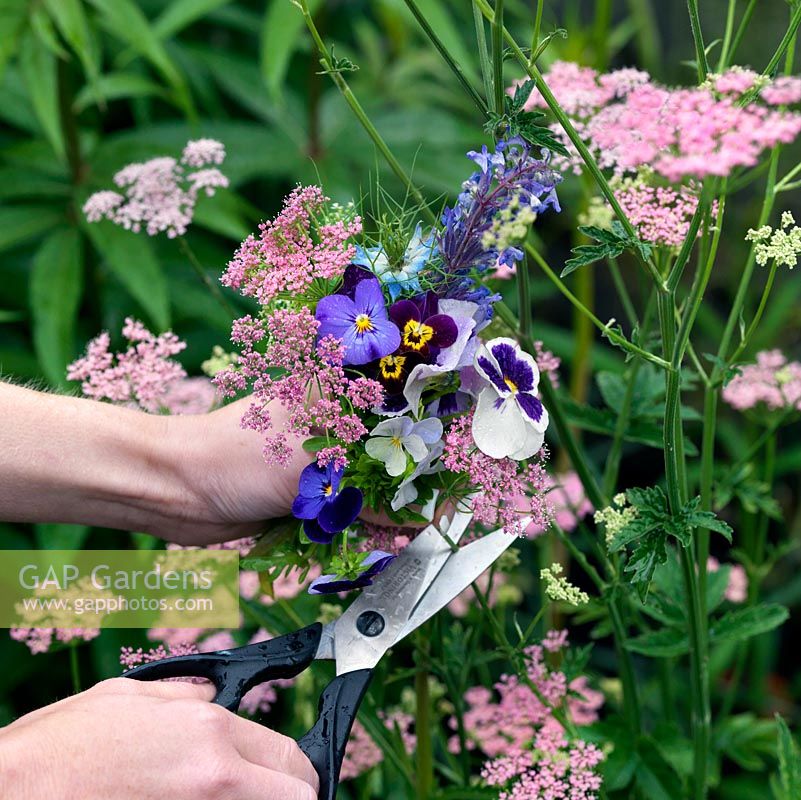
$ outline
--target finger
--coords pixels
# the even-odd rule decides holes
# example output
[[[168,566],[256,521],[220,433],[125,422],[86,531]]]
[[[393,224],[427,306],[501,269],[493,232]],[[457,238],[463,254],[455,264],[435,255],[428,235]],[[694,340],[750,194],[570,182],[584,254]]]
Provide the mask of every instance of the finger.
[[[174,680],[142,681],[121,677],[105,680],[93,687],[93,691],[100,692],[118,694],[146,696],[165,699],[196,699],[208,701],[212,701],[216,693],[214,685],[207,681],[201,683],[187,680]]]
[[[232,724],[233,728],[234,746],[242,757],[250,763],[286,774],[304,782],[317,791],[319,786],[319,780],[316,770],[294,740],[250,720],[237,716]]]
[[[237,767],[236,778],[233,792],[225,794],[226,800],[281,800],[318,800],[317,789],[311,786],[306,782],[290,775],[245,761],[241,761]]]

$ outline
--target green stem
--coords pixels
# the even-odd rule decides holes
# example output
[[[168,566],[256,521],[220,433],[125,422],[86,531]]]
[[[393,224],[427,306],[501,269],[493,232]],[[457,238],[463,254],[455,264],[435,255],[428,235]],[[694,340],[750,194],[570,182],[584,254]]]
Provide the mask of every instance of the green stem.
[[[422,13],[414,0],[403,0],[425,33],[457,78],[464,89],[484,116],[487,112],[487,106],[482,98],[472,85],[459,64],[450,53]]]
[[[733,59],[746,32],[749,28],[750,22],[756,7],[757,0],[749,0],[748,4],[736,32],[730,49],[727,54],[727,59],[724,64],[724,68],[728,66]]]
[[[527,255],[519,264],[517,268],[517,281],[519,304],[518,312],[519,320],[519,329],[524,336],[529,336],[531,332],[532,320],[532,309],[530,293],[530,286],[529,259]]]
[[[565,531],[554,522],[551,527],[555,532],[557,536],[576,562],[580,565],[587,575],[593,582],[601,595],[606,591],[607,586],[596,569],[589,562],[584,552],[579,549]]]
[[[427,667],[429,651],[427,639],[420,630],[417,637],[416,644],[418,659],[417,671],[415,677],[415,688],[416,706],[415,729],[417,737],[416,750],[416,759],[417,773],[416,777],[417,797],[421,800],[427,800],[431,797],[434,787],[434,767],[429,673]]]
[[[735,13],[736,12],[737,0],[729,0],[728,5],[724,36],[716,71],[721,74],[725,69],[728,59],[729,50],[733,33]]]
[[[696,53],[698,81],[699,84],[703,83],[706,79],[709,69],[704,45],[697,0],[687,0],[688,10]]]
[[[319,53],[321,65],[330,76],[354,114],[394,173],[404,185],[431,224],[435,225],[439,222],[436,214],[432,211],[419,189],[415,186],[382,137],[369,118],[340,72],[334,68],[327,50],[308,8],[306,0],[296,0]]]
[[[778,266],[775,258],[770,269],[766,283],[761,296],[757,310],[741,342],[728,361],[735,363],[737,359],[747,347],[762,318],[775,278]]]
[[[625,648],[624,645],[628,637],[617,600],[614,588],[607,602],[614,638],[616,654],[620,667],[620,674],[623,696],[623,708],[628,727],[635,736],[639,735],[641,725],[640,716],[640,708],[638,696],[636,679],[630,654]]]
[[[609,55],[608,51],[609,29],[611,24],[612,14],[612,5],[611,0],[596,0],[595,7],[595,16],[593,32],[594,45],[595,65],[599,72],[605,71],[608,65]]]
[[[504,27],[503,34],[515,58],[532,80],[557,121],[573,144],[602,193],[612,208],[628,236],[635,241],[639,239],[637,232],[620,206],[608,182],[594,158],[547,85],[536,65],[530,63],[512,35]],[[662,288],[662,279],[651,259],[645,259],[638,251],[637,255],[658,286]],[[486,0],[474,0],[487,19],[494,20],[495,13]]]
[[[82,691],[78,653],[78,644],[74,642],[69,645],[70,670],[73,692],[76,694]]]
[[[491,23],[492,41],[493,83],[494,95],[494,106],[497,114],[503,114],[504,110],[505,87],[503,76],[503,55],[504,47],[503,43],[504,25],[503,21],[504,13],[504,0],[495,0],[495,7]]]
[[[779,45],[768,63],[762,72],[762,75],[772,76],[786,52],[792,58],[792,52],[791,45],[794,45],[794,41],[797,30],[801,22],[801,3],[797,3],[793,13],[788,27]]]
[[[531,49],[532,53],[535,53],[539,44],[541,33],[543,11],[544,9],[544,0],[537,0],[537,4],[535,16],[534,30],[532,38],[532,45]]]
[[[204,268],[188,243],[185,237],[181,236],[177,240],[180,248],[194,270],[204,284],[209,290],[211,294],[219,303],[226,313],[233,318],[237,316],[236,312],[226,298],[217,282],[213,281]]]
[[[535,248],[528,242],[525,246],[526,252],[536,261],[546,275],[566,298],[590,320],[609,340],[623,349],[658,366],[663,369],[669,369],[671,365],[667,361],[633,344],[595,316],[565,285]]]
[[[492,101],[493,95],[492,65],[487,44],[484,18],[479,8],[473,0],[472,5],[476,35],[477,46],[486,100],[486,106]]]
[[[702,614],[698,584],[698,572],[692,548],[681,546],[680,550],[681,568],[688,601],[692,710],[692,728],[694,735],[694,796],[696,800],[704,800],[707,795],[707,773],[711,718],[709,700],[708,659],[705,619]],[[672,513],[677,516],[686,501],[686,478],[683,451],[683,436],[680,413],[680,376],[678,371],[670,371],[667,375],[663,441],[669,505]],[[676,354],[675,296],[672,292],[658,295],[658,307],[664,354]]]
[[[630,294],[623,278],[616,258],[610,258],[607,260],[611,277],[629,323],[632,328],[637,327],[639,323],[638,316]]]

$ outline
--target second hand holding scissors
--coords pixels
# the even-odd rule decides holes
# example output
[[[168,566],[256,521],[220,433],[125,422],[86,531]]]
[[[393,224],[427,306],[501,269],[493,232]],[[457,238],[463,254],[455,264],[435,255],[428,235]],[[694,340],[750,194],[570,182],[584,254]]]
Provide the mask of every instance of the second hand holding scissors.
[[[458,549],[456,545],[472,521],[472,513],[456,511],[453,517],[424,529],[335,621],[323,627],[319,622],[272,640],[208,654],[180,656],[139,666],[125,673],[125,677],[146,680],[183,677],[203,677],[214,683],[217,691],[214,702],[235,713],[244,694],[255,685],[268,681],[296,676],[317,659],[336,661],[336,675],[320,696],[318,721],[297,743],[315,767],[320,779],[319,800],[334,800],[349,734],[375,667],[389,649],[433,616],[481,575],[517,538],[501,529]]]

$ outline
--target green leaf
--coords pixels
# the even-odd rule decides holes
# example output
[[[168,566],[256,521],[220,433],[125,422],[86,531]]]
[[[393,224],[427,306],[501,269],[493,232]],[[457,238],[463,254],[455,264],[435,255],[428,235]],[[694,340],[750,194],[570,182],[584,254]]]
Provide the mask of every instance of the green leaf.
[[[193,111],[191,100],[183,77],[169,56],[163,44],[156,34],[145,14],[133,0],[89,0],[101,14],[101,21],[105,29],[129,45],[133,50],[151,63],[174,89],[188,111]]]
[[[611,230],[599,228],[595,226],[579,226],[579,231],[597,243],[589,245],[580,245],[572,249],[574,256],[566,262],[560,277],[564,277],[579,268],[606,258],[616,258],[628,249],[636,250],[644,258],[648,258],[650,254],[650,247],[638,239],[633,239],[626,234],[619,222],[615,221]]]
[[[202,18],[218,8],[229,4],[232,0],[172,0],[161,15],[154,21],[153,28],[156,35],[163,40],[170,38],[184,29],[194,22]]]
[[[88,80],[90,87],[96,86],[100,71],[98,48],[91,31],[82,0],[44,0],[44,5],[63,38],[78,56]]]
[[[34,112],[44,135],[51,145],[59,159],[64,159],[65,149],[60,122],[57,93],[55,56],[38,40],[30,35],[23,37],[20,56],[20,68]]]
[[[144,234],[136,234],[117,227],[106,221],[98,223],[86,223],[86,229],[93,243],[108,267],[130,294],[134,297],[150,316],[153,323],[160,332],[170,327],[170,311],[167,281],[155,256],[150,242]]]
[[[14,207],[0,207],[0,253],[28,240],[36,237],[51,229],[58,223],[64,220],[63,213],[47,207],[30,205],[18,205]]]
[[[76,550],[82,548],[90,532],[89,527],[84,525],[58,524],[38,524],[34,527],[37,548],[55,550]]]
[[[776,795],[776,800],[794,800],[801,797],[801,755],[789,729],[783,718],[777,712],[775,716],[777,728],[777,751],[779,763],[778,780],[781,793]]]
[[[301,444],[305,452],[315,453],[321,449],[336,443],[328,437],[322,436],[315,436],[307,439]]]
[[[58,229],[46,238],[33,259],[30,281],[30,304],[33,322],[33,337],[35,349],[43,370],[50,383],[56,386],[65,386],[66,367],[73,355],[74,331],[82,291],[83,271],[81,237],[76,229]]]
[[[732,611],[715,621],[710,630],[710,635],[713,642],[718,643],[726,641],[742,641],[775,629],[784,623],[789,617],[788,609],[782,605],[770,603],[763,603],[749,608]]]
[[[686,796],[680,778],[672,767],[661,754],[652,739],[642,736],[637,745],[637,750],[640,760],[635,775],[637,785],[643,797],[649,800],[673,800]]]
[[[0,30],[2,34],[0,38],[0,81],[2,78],[7,61],[16,53],[20,35],[25,27],[28,11],[28,0],[0,0]]]
[[[119,73],[113,72],[100,77],[94,86],[85,86],[76,95],[73,105],[74,112],[79,113],[94,103],[125,98],[156,96],[168,99],[168,94],[163,87],[145,77],[131,73]]]
[[[651,657],[672,657],[686,654],[689,650],[689,643],[686,633],[676,628],[665,628],[660,630],[646,633],[629,640],[625,644],[625,648],[630,651]]]
[[[299,9],[287,0],[271,0],[265,14],[261,31],[260,54],[261,73],[267,87],[274,99],[278,98],[287,73],[291,56],[304,39],[306,29],[303,17]],[[308,0],[307,4],[310,14],[314,15],[322,4],[322,0]]]

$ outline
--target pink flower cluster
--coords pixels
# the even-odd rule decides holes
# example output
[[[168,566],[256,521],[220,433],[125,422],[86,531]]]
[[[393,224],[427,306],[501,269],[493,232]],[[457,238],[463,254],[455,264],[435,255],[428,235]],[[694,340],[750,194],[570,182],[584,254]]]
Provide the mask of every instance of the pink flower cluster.
[[[349,240],[362,231],[361,218],[324,220],[325,205],[329,200],[318,186],[298,187],[285,200],[282,210],[275,219],[261,224],[258,238],[252,235],[243,242],[231,261],[221,279],[224,285],[238,289],[243,295],[256,298],[261,305],[267,305],[280,295],[302,293],[317,279],[329,280],[340,277],[357,252]]]
[[[170,239],[184,235],[192,220],[197,199],[202,192],[211,197],[218,188],[227,188],[229,181],[218,168],[209,165],[220,165],[225,157],[225,149],[221,143],[210,138],[187,142],[180,161],[168,156],[154,158],[145,162],[128,164],[114,176],[114,182],[125,194],[107,189],[91,195],[84,204],[83,211],[89,222],[97,222],[105,218],[126,229],[138,232],[143,229],[152,236],[165,231]],[[184,167],[191,167],[193,171],[186,172]]]
[[[748,593],[748,577],[745,568],[740,564],[724,565],[729,567],[729,571],[728,582],[724,594],[725,599],[733,603],[743,603],[747,599]],[[709,557],[707,561],[707,571],[711,573],[716,572],[722,567],[720,563],[715,557]]]
[[[14,640],[25,644],[33,655],[47,652],[54,641],[66,644],[77,641],[90,641],[100,634],[100,629],[68,628],[39,628],[18,627],[10,629],[10,637]]]
[[[377,746],[362,723],[356,719],[353,726],[346,750],[340,773],[341,781],[355,778],[382,762],[384,757],[382,750]],[[381,715],[385,726],[391,731],[398,730],[407,753],[412,754],[416,746],[416,737],[412,731],[414,717],[399,710]]]
[[[108,400],[114,403],[130,405],[152,413],[167,409],[169,394],[176,390],[176,385],[187,375],[179,363],[171,359],[187,346],[173,333],[167,332],[157,336],[147,330],[141,322],[126,318],[121,334],[129,341],[129,346],[125,352],[115,354],[110,351],[110,335],[105,331],[88,343],[86,354],[68,366],[67,376],[68,380],[80,380],[83,395],[96,400]]]
[[[278,308],[264,321],[247,316],[234,322],[231,339],[243,349],[236,364],[218,373],[214,380],[224,395],[233,396],[252,386],[252,402],[242,421],[242,426],[267,435],[264,450],[265,459],[272,464],[287,464],[292,453],[289,436],[306,438],[314,432],[330,431],[334,437],[346,443],[352,443],[366,434],[367,430],[357,414],[344,413],[341,407],[341,397],[348,397],[354,405],[368,399],[380,399],[379,386],[373,381],[355,381],[356,388],[351,390],[342,367],[344,352],[341,342],[328,335],[317,341],[318,322],[306,306],[297,310]],[[286,413],[286,422],[282,428],[275,430],[269,404],[279,402]],[[344,450],[330,449],[323,455],[341,465],[345,458]],[[267,343],[263,353],[255,348],[260,342]],[[271,377],[276,370],[282,371],[280,377]]]
[[[693,216],[698,206],[698,196],[695,188],[692,184],[675,188],[668,186],[652,185],[645,181],[626,178],[615,188],[615,195],[622,209],[643,240],[655,244],[670,247],[679,247],[686,237]],[[713,215],[718,212],[716,203],[712,210]]]
[[[205,653],[234,648],[238,646],[232,635],[227,631],[219,631],[208,636],[200,642],[176,642],[159,645],[146,651],[141,648],[122,647],[119,661],[126,670],[138,665],[152,662],[175,656]],[[256,685],[243,696],[239,709],[249,715],[269,712],[278,697],[276,690],[292,685],[293,679],[282,679]],[[260,628],[248,643],[262,642],[274,638],[266,631]],[[187,680],[193,682],[203,682],[200,678],[182,678],[174,680]],[[187,630],[188,637],[193,636],[193,630]]]
[[[580,520],[594,511],[594,507],[585,494],[583,486],[577,474],[573,471],[552,477],[548,475],[546,479],[546,486],[547,496],[553,512],[553,521],[564,531],[573,531],[577,526]],[[526,530],[526,535],[534,537],[546,532],[547,528],[540,526],[533,522]]]
[[[763,406],[771,410],[784,409],[789,410],[794,409],[801,410],[801,363],[794,361],[790,362],[779,350],[758,352],[755,364],[747,365],[741,368],[741,373],[733,378],[724,388],[722,392],[723,399],[737,410],[747,410],[759,406]]]
[[[646,73],[627,70],[601,75],[591,69],[564,62],[556,62],[545,77],[556,98],[576,121],[579,132],[601,164],[619,174],[636,171],[645,165],[670,182],[679,182],[688,177],[727,176],[736,168],[754,166],[763,150],[793,140],[801,131],[801,115],[770,107],[777,100],[795,99],[799,93],[798,81],[763,87],[761,95],[743,105],[739,100],[755,83],[752,73],[735,68],[705,85],[693,88],[667,88],[654,83]],[[527,102],[528,107],[545,107],[544,100],[535,90]],[[578,168],[579,162],[573,158],[569,165]]]
[[[464,475],[473,492],[472,508],[476,521],[489,526],[500,524],[510,533],[522,535],[521,522],[523,517],[530,516],[533,524],[544,529],[549,526],[553,512],[545,493],[547,487],[548,477],[542,464],[543,452],[526,467],[510,458],[496,459],[486,455],[476,447],[472,432],[472,412],[455,419],[446,432],[444,453],[441,461],[448,470]]]
[[[489,785],[501,788],[500,800],[526,800],[543,797],[570,800],[594,800],[601,785],[601,777],[596,770],[604,756],[598,748],[581,740],[570,740],[553,715],[553,709],[562,708],[577,726],[596,722],[604,695],[590,688],[584,675],[569,682],[563,673],[547,666],[546,652],[555,657],[567,644],[566,631],[551,631],[542,644],[527,648],[527,682],[516,676],[504,675],[496,685],[498,700],[489,688],[481,686],[470,689],[465,696],[468,708],[463,720],[469,737],[468,746],[480,748],[490,759],[482,768],[482,776]],[[448,746],[454,753],[459,751],[459,738],[453,735]],[[451,720],[451,727],[456,729],[456,720]]]

